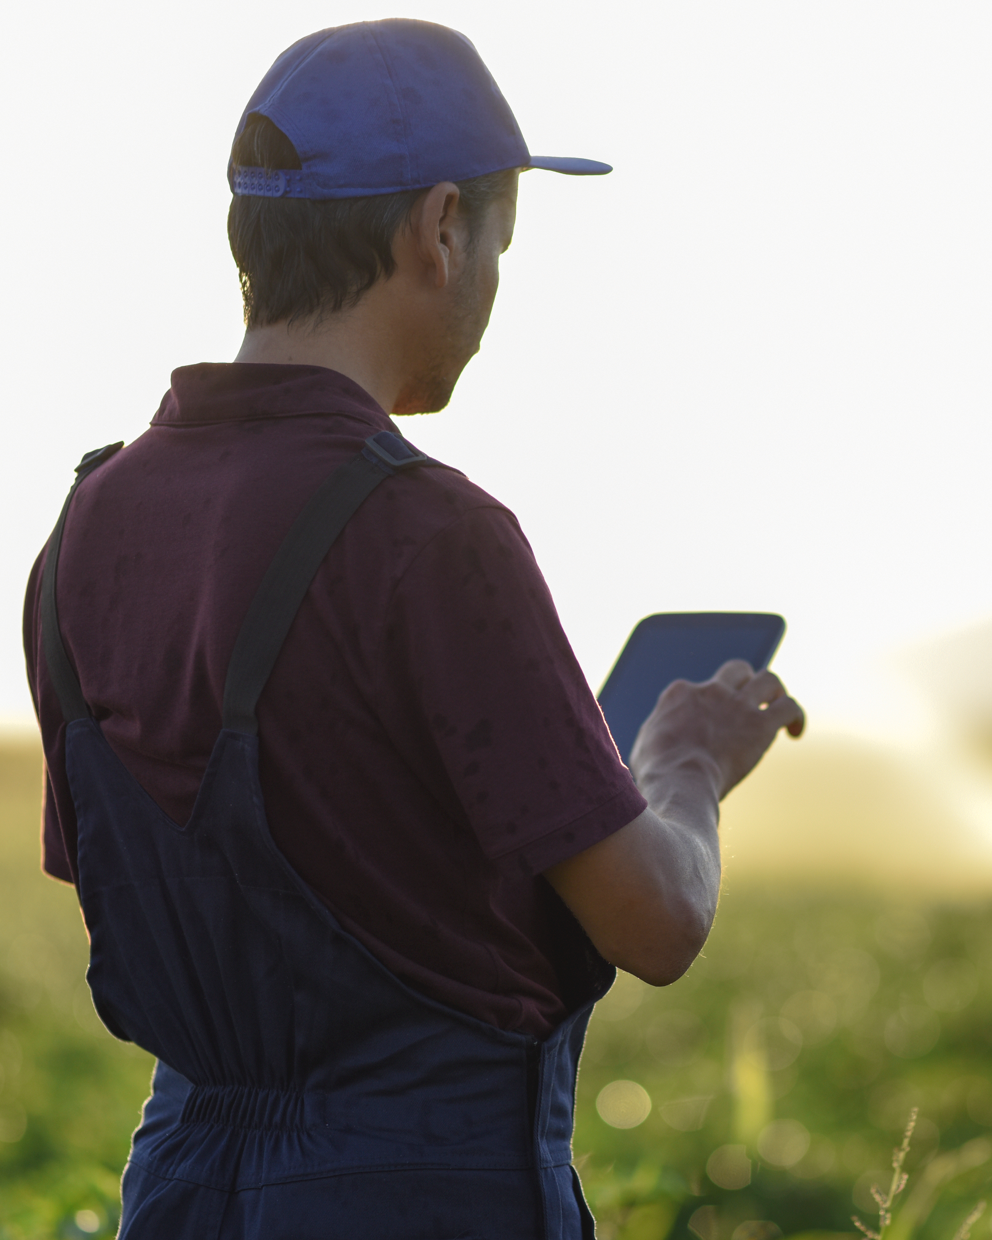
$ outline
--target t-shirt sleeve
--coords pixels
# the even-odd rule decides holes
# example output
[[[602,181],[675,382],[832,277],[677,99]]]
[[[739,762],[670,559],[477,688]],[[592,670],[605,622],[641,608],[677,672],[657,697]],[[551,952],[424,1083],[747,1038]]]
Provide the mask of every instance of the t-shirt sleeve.
[[[564,634],[549,591],[530,548],[512,515],[496,506],[470,510],[434,537],[409,566],[393,593],[384,625],[377,688],[381,713],[397,744],[430,781],[447,784],[442,799],[457,805],[485,855],[495,862],[536,874],[598,842],[635,819],[647,806],[618,754],[599,707]]]

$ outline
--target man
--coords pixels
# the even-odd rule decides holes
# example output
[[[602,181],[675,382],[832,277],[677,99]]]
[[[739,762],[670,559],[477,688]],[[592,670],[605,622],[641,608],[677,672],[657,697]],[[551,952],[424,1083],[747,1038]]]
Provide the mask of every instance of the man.
[[[659,986],[677,979],[702,946],[714,914],[719,880],[718,799],[751,769],[782,726],[798,735],[803,715],[774,676],[732,662],[705,686],[674,685],[643,729],[628,773],[568,646],[532,554],[512,515],[457,472],[423,458],[399,436],[387,415],[440,410],[483,335],[496,291],[499,255],[511,244],[519,169],[607,173],[591,161],[531,158],[509,109],[470,43],[446,28],[398,19],[318,32],[280,56],[248,104],[232,148],[229,234],[244,293],[247,334],[235,363],[181,368],[145,436],[84,458],[77,485],[29,584],[25,630],[30,677],[47,752],[46,869],[77,884],[91,940],[90,989],[108,1029],[149,1049],[160,1060],[123,1183],[122,1236],[372,1240],[577,1238],[593,1231],[570,1160],[571,1107],[578,1053],[589,1012],[620,966]]]

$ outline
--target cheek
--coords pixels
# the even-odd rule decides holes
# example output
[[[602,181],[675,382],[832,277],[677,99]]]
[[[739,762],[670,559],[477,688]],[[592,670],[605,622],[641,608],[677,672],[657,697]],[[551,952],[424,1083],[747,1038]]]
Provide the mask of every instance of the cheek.
[[[498,261],[487,267],[480,284],[480,301],[485,309],[487,321],[499,286],[499,268]]]

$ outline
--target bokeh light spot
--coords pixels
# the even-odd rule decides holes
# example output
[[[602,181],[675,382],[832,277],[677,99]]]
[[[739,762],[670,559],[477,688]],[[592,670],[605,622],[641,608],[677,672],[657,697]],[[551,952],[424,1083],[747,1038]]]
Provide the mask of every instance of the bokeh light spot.
[[[787,1168],[799,1162],[808,1151],[810,1144],[810,1134],[803,1124],[791,1119],[781,1119],[768,1124],[759,1135],[757,1145],[762,1158],[767,1162],[775,1166]]]
[[[651,1111],[652,1101],[646,1090],[636,1082],[628,1080],[616,1080],[605,1086],[599,1093],[596,1100],[596,1108],[601,1118],[612,1127],[620,1129],[634,1128],[644,1122]]]
[[[666,1124],[678,1131],[684,1132],[697,1131],[703,1127],[707,1111],[713,1095],[701,1095],[674,1100],[664,1104],[660,1108],[662,1117]]]
[[[941,1028],[939,1019],[931,1009],[920,1005],[906,1004],[886,1020],[884,1031],[885,1044],[892,1053],[902,1058],[911,1059],[920,1057],[930,1051],[938,1041]]]
[[[619,970],[616,979],[610,990],[596,1005],[596,1014],[598,1019],[614,1022],[622,1020],[630,1016],[640,1007],[646,990],[645,983],[632,975]]]
[[[706,1172],[711,1181],[719,1187],[728,1190],[737,1190],[748,1186],[751,1180],[751,1162],[747,1155],[745,1145],[727,1144],[719,1147],[711,1154],[706,1164]]]
[[[837,1155],[834,1145],[829,1139],[819,1136],[812,1136],[809,1150],[791,1169],[792,1174],[798,1178],[811,1180],[826,1175],[833,1170],[837,1162]]]
[[[883,1167],[867,1171],[861,1174],[855,1183],[852,1194],[852,1199],[857,1209],[876,1215],[878,1211],[878,1204],[872,1194],[872,1187],[882,1187],[887,1190],[892,1177],[892,1169]]]
[[[790,1066],[797,1059],[803,1044],[803,1036],[798,1027],[791,1021],[784,1018],[769,1018],[757,1022],[749,1028],[743,1039],[742,1049],[748,1055],[763,1056],[768,1068],[773,1071],[779,1071]]]
[[[731,1240],[775,1240],[783,1234],[778,1225],[769,1220],[746,1220],[737,1226],[732,1234]]]
[[[81,1231],[87,1234],[92,1234],[97,1232],[101,1226],[101,1221],[98,1215],[93,1210],[87,1209],[83,1209],[76,1212],[74,1219],[76,1227]]]
[[[799,1028],[805,1042],[812,1045],[827,1040],[833,1033],[837,1025],[838,1011],[836,1002],[831,995],[815,990],[804,990],[794,993],[781,1007],[781,1015]]]
[[[719,1212],[714,1205],[701,1206],[693,1212],[688,1221],[688,1229],[701,1240],[717,1240],[719,1233]]]

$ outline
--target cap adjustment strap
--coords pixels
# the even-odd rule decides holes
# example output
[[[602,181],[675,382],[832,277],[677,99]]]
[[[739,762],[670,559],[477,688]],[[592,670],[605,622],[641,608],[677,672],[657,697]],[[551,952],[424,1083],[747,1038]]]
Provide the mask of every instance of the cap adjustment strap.
[[[272,170],[256,167],[245,167],[234,165],[233,170],[233,193],[240,196],[283,197],[307,198],[311,195],[304,181],[305,173],[301,170]]]

